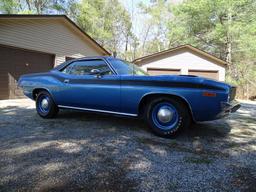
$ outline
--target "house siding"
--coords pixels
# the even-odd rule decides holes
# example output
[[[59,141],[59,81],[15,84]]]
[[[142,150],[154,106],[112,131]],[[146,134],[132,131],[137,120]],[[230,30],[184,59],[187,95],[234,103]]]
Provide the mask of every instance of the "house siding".
[[[104,53],[98,49],[87,39],[81,35],[79,31],[75,30],[66,22],[62,19],[7,19],[0,19],[0,44],[5,45],[43,52],[50,53],[55,55],[55,66],[65,61],[66,56],[70,57],[77,58],[85,56],[104,55]]]

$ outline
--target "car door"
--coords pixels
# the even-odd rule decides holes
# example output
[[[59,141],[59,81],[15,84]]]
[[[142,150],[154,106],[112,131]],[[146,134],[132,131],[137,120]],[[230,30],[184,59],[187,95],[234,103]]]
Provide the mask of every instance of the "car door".
[[[102,59],[88,59],[86,60],[82,60],[74,61],[65,68],[60,72],[63,80],[63,84],[61,90],[57,92],[62,95],[58,95],[60,106],[74,108],[82,108],[86,109],[111,111],[116,112],[120,112],[120,76],[115,73],[106,62]]]

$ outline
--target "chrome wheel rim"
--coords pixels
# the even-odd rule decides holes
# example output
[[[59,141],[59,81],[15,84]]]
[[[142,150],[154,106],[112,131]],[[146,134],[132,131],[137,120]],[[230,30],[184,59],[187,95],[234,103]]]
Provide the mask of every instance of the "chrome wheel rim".
[[[50,109],[50,98],[46,95],[43,95],[39,96],[38,101],[38,105],[37,103],[38,107],[38,110],[42,113],[48,113]]]
[[[163,103],[159,103],[156,105],[154,107],[151,114],[152,115],[152,119],[154,123],[159,129],[166,130],[170,130],[175,129],[179,122],[179,115],[177,110],[175,107],[175,106],[168,102],[161,102]]]
[[[47,110],[49,106],[49,103],[47,99],[45,97],[43,100],[42,98],[41,105],[42,109]]]
[[[158,110],[157,115],[157,117],[159,121],[163,123],[167,123],[170,122],[173,116],[173,111],[169,110],[168,108],[162,107]]]

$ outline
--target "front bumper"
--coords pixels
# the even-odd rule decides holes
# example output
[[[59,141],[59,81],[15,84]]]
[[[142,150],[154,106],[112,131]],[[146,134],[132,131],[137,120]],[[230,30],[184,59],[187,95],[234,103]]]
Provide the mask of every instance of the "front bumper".
[[[237,111],[241,106],[239,102],[235,101],[231,101],[233,102],[222,102],[221,105],[222,110],[221,111],[217,116],[218,118],[222,118],[227,116],[231,113],[233,113]]]

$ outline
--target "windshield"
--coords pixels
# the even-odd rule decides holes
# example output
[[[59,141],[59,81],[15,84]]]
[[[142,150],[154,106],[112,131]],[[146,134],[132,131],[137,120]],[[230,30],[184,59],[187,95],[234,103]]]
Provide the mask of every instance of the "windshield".
[[[109,60],[116,71],[119,75],[148,75],[147,73],[135,65],[126,61],[121,60],[117,59],[109,59]]]

